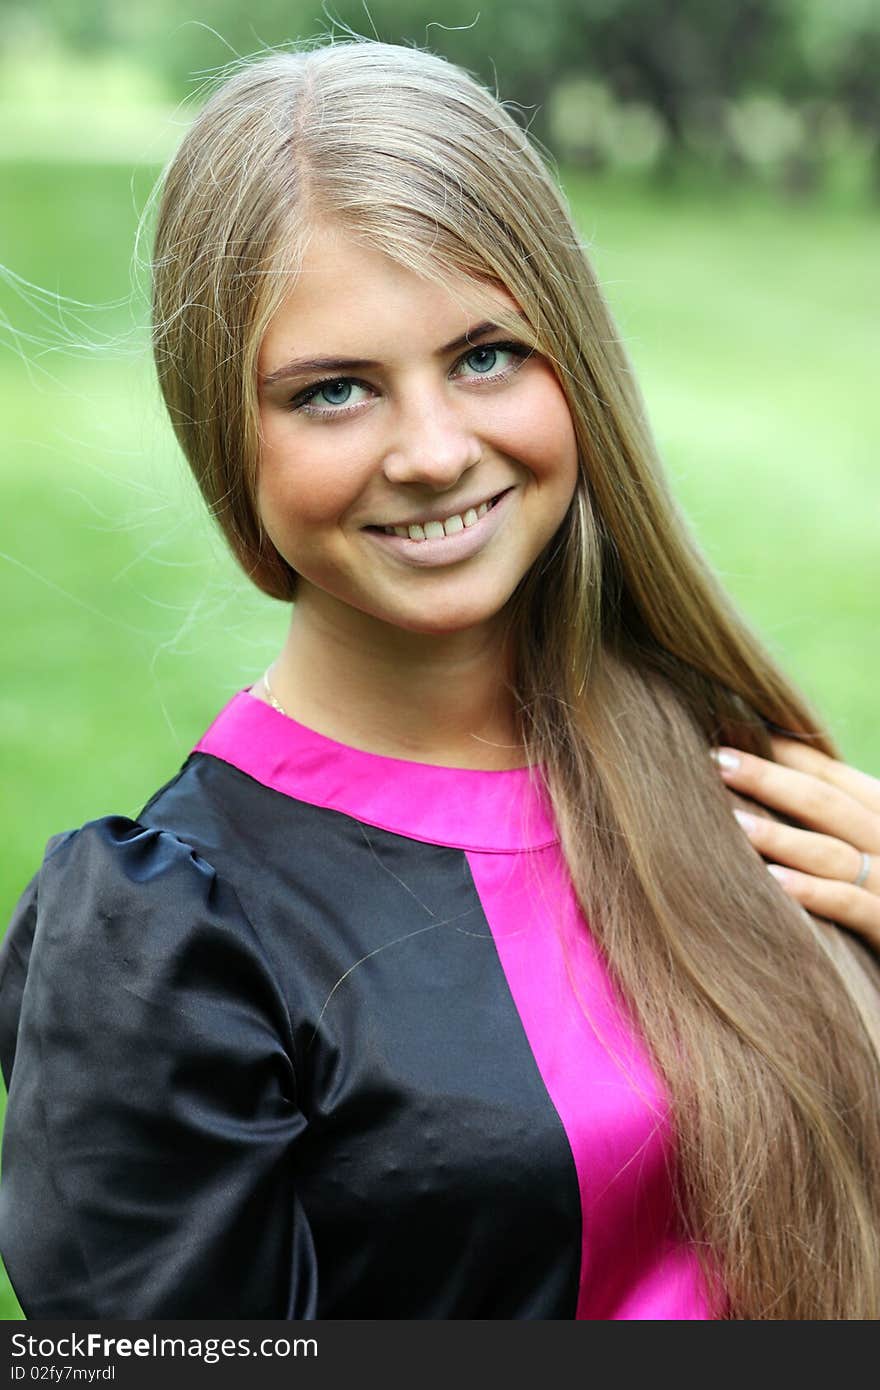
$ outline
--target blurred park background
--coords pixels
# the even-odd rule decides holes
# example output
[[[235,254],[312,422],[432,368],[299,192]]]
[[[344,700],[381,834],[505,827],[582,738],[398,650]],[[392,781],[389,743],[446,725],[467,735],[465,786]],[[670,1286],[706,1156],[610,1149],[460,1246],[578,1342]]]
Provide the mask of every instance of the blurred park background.
[[[151,373],[146,326],[150,190],[219,67],[267,46],[353,33],[425,46],[464,65],[491,85],[552,154],[637,369],[673,488],[703,547],[756,627],[828,722],[845,758],[880,776],[880,392],[880,6],[870,0],[502,0],[375,0],[318,5],[296,0],[149,0],[2,0],[0,10],[0,451],[3,656],[0,731],[5,816],[0,854],[0,923],[5,923],[50,834],[112,811],[135,816],[152,791],[174,773],[220,704],[273,660],[286,626],[286,608],[249,590],[209,528],[161,411]],[[0,1317],[21,1316],[8,1285],[0,1282]]]

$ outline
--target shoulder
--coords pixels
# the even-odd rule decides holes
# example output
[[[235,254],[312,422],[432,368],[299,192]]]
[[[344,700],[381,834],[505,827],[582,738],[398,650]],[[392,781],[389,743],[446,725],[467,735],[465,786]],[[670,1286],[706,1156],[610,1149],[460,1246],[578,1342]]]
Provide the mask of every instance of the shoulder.
[[[26,889],[12,918],[0,956],[0,1026],[4,1073],[11,1073],[22,1007],[27,1003],[33,1023],[55,1030],[57,1019],[94,1016],[99,1008],[105,1019],[122,993],[128,997],[130,1016],[145,1026],[144,1010],[190,1018],[195,1023],[209,1010],[237,1009],[243,999],[271,1023],[275,1035],[289,1033],[288,1011],[274,969],[233,887],[200,852],[174,832],[120,815],[99,818],[50,840],[40,869]]]
[[[269,1215],[286,1209],[287,1152],[306,1124],[298,1109],[290,1018],[276,974],[233,888],[208,859],[178,834],[121,816],[107,816],[53,840],[12,924],[4,951],[9,967],[0,973],[0,1033],[8,1092],[0,1205],[0,1248],[28,1316],[206,1316],[206,1299],[228,1316],[286,1316],[288,1289],[272,1284],[283,1263],[287,1224]],[[313,1308],[310,1282],[301,1297]]]
[[[71,943],[84,933],[93,941],[100,936],[126,936],[148,950],[211,922],[227,924],[228,929],[248,930],[233,888],[220,879],[213,866],[192,845],[171,831],[120,815],[99,818],[50,841],[35,883],[37,918],[42,940],[58,936]],[[141,930],[148,925],[143,913],[149,912],[149,933]]]

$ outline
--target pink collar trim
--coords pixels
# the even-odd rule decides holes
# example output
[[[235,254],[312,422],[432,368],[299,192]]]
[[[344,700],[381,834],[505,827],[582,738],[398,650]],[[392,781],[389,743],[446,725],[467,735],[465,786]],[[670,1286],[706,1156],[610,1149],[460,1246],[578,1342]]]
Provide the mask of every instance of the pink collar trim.
[[[355,749],[319,733],[282,714],[249,693],[250,687],[238,692],[222,710],[192,751],[227,762],[263,785],[292,798],[340,812],[370,824],[413,839],[474,851],[503,852],[542,848],[558,840],[551,806],[539,765],[498,771],[451,768],[399,759]]]

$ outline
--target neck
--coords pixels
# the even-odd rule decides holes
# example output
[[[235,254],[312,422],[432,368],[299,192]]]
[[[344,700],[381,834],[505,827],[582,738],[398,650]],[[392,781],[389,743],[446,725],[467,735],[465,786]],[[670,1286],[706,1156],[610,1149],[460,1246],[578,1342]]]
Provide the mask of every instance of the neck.
[[[510,666],[502,615],[491,623],[462,632],[431,634],[409,632],[325,599],[321,592],[303,586],[294,607],[287,640],[269,675],[273,695],[288,715],[329,738],[386,756],[456,767],[498,769],[525,766],[526,758],[518,732],[514,700],[508,685]],[[260,681],[253,693],[266,697]]]

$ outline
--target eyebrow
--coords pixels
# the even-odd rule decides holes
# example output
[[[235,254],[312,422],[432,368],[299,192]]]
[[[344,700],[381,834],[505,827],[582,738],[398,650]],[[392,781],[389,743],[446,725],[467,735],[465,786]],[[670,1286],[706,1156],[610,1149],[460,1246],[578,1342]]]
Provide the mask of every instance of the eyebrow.
[[[325,356],[319,357],[294,359],[261,378],[261,383],[265,388],[283,380],[313,373],[373,369],[379,368],[382,364],[370,359]],[[504,330],[493,321],[484,321],[466,330],[464,334],[438,349],[436,355],[443,356],[470,344],[475,340],[491,332]],[[517,315],[526,323],[526,317],[520,310]]]

